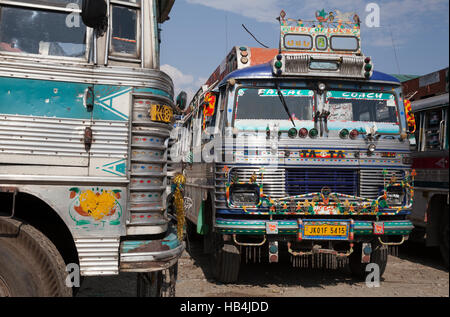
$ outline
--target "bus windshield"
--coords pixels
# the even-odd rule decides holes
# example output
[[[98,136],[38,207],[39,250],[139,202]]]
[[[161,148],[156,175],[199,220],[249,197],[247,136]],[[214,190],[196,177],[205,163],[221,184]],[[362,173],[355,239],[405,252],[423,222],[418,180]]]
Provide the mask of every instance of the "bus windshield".
[[[67,24],[68,12],[49,11],[29,9],[21,7],[12,7],[0,6],[0,51],[13,53],[32,54],[37,54],[47,56],[84,57],[86,53],[86,28],[83,23],[76,27],[71,27]]]
[[[342,121],[346,122],[350,121],[363,122],[371,122],[384,123],[399,124],[399,121],[396,102],[393,94],[387,93],[335,91],[328,91],[326,102],[330,112],[329,121]]]
[[[235,116],[235,120],[290,120],[288,115],[283,108],[277,89],[245,88],[240,88],[237,93]],[[280,89],[285,99],[293,120],[313,120],[314,95],[314,91],[310,90],[292,89]]]

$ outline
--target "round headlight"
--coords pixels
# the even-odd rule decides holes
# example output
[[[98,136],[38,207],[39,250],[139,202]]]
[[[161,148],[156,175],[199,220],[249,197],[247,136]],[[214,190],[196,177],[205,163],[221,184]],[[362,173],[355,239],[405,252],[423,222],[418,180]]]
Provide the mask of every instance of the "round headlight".
[[[369,145],[368,150],[368,154],[370,155],[374,154],[374,153],[376,149],[376,145],[372,143],[372,144]]]

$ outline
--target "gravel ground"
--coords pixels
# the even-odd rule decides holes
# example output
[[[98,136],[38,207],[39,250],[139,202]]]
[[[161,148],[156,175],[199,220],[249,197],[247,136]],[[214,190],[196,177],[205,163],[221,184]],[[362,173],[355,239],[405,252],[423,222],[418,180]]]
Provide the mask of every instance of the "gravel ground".
[[[365,283],[352,279],[347,269],[325,271],[321,270],[297,269],[291,267],[289,263],[248,265],[241,266],[240,280],[238,284],[225,285],[216,282],[212,279],[208,258],[201,253],[201,246],[197,243],[192,246],[190,251],[185,252],[179,262],[179,276],[176,291],[179,297],[306,297],[396,297],[449,297],[449,272],[442,265],[438,249],[426,248],[422,244],[408,243],[401,247],[398,258],[390,255],[386,271],[378,288],[368,288]],[[120,296],[122,297],[135,296],[136,280],[135,274],[122,274],[118,277],[93,277],[85,279],[77,296],[86,297]]]

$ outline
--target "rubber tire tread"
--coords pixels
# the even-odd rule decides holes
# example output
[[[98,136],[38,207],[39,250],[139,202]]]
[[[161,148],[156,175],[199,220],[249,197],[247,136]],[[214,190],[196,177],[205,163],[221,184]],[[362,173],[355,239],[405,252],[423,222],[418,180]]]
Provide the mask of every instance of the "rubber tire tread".
[[[0,257],[3,253],[10,256],[2,260],[13,264],[14,268],[0,267],[0,274],[3,274],[4,279],[9,280],[8,286],[12,288],[10,295],[20,297],[73,297],[72,288],[66,286],[65,282],[67,276],[66,265],[60,254],[52,242],[42,233],[32,226],[16,219],[0,218]]]
[[[354,252],[350,255],[349,262],[350,271],[354,277],[362,280],[366,280],[365,279],[369,272],[365,271],[367,264],[361,262],[362,243],[358,243],[354,248]],[[385,246],[376,245],[373,249],[371,256],[370,263],[374,263],[378,265],[380,269],[379,273],[381,278],[386,270],[388,258],[388,248]]]
[[[215,278],[219,281],[223,283],[233,283],[237,281],[239,276],[240,264],[241,260],[240,255],[238,248],[234,245],[230,244],[225,244],[219,252],[218,251],[217,257],[215,274]]]
[[[439,230],[440,242],[440,250],[443,261],[446,268],[450,267],[449,266],[449,250],[448,246],[449,238],[448,234],[449,224],[449,208],[448,206],[444,209],[444,213],[442,217]],[[447,239],[447,246],[445,246],[444,241],[444,239]],[[445,238],[444,236],[446,230],[447,231],[447,235]]]

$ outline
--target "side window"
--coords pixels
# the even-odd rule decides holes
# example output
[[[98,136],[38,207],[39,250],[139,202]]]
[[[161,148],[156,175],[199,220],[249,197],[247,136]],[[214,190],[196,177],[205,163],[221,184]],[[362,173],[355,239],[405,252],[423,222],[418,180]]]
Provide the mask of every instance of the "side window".
[[[198,149],[201,145],[201,141],[203,129],[202,127],[203,119],[203,107],[199,106],[201,107],[197,107],[195,119],[196,119],[193,126],[193,150],[194,150]]]
[[[425,121],[420,123],[423,128],[422,137],[423,143],[421,147],[423,151],[435,150],[448,149],[448,134],[447,109],[438,109],[434,110],[430,110],[424,113],[420,118]]]
[[[36,4],[32,7],[26,7],[27,3],[20,7],[13,5],[8,6],[0,5],[0,52],[23,54],[34,54],[44,56],[66,57],[77,58],[87,58],[87,31],[86,26],[81,22],[79,26],[68,24],[68,14],[77,14],[76,9],[78,2],[74,1],[73,6],[63,7],[64,1],[47,3],[47,1],[40,0],[36,0]]]
[[[112,4],[111,9],[111,39],[110,52],[111,56],[119,56],[139,58],[139,48],[141,44],[139,40],[140,28],[140,2],[132,2],[128,5],[123,4],[123,0],[120,4],[115,4],[115,1],[111,1]]]

